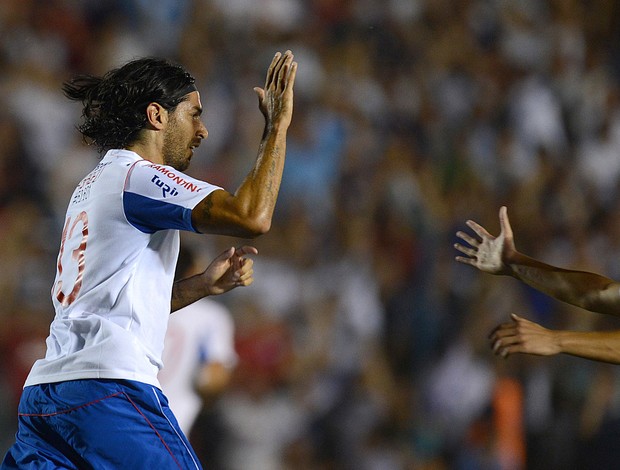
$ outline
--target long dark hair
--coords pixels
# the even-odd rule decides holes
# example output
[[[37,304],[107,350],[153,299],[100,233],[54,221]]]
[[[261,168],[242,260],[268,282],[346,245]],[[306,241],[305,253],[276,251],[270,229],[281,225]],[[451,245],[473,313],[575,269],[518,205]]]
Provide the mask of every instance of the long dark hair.
[[[192,89],[195,79],[181,66],[159,58],[148,57],[134,60],[99,77],[90,75],[78,75],[63,84],[62,90],[69,99],[82,102],[83,106],[82,116],[83,122],[77,127],[86,141],[96,146],[100,152],[113,148],[123,148],[135,142],[139,133],[146,125],[146,108],[149,103],[156,102],[169,111],[173,111]]]

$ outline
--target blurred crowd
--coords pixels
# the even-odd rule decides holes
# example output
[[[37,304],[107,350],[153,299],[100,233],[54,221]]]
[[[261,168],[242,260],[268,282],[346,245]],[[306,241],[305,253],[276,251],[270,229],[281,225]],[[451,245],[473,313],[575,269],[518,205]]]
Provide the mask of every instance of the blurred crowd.
[[[49,300],[65,207],[73,187],[98,162],[99,154],[83,143],[76,129],[81,109],[61,96],[60,85],[75,72],[100,74],[136,56],[164,56],[184,64],[198,80],[209,136],[194,156],[188,173],[233,191],[251,166],[264,125],[252,88],[263,84],[265,70],[276,50],[292,49],[299,64],[293,124],[290,130],[283,183],[271,232],[256,241],[255,284],[218,298],[234,312],[239,360],[231,387],[210,411],[218,415],[218,429],[195,429],[197,450],[207,468],[274,470],[283,469],[430,470],[613,468],[620,459],[620,368],[565,356],[549,358],[521,356],[503,360],[492,355],[486,336],[513,311],[551,328],[586,329],[620,328],[620,320],[584,312],[549,299],[510,279],[496,278],[455,262],[454,233],[470,218],[498,231],[497,210],[507,204],[519,250],[557,265],[599,272],[620,280],[620,4],[612,0],[111,0],[1,0],[0,15],[0,449],[3,453],[14,438],[16,405],[25,375],[34,360],[44,354],[44,342],[53,313]],[[212,255],[237,240],[186,235],[183,240]]]

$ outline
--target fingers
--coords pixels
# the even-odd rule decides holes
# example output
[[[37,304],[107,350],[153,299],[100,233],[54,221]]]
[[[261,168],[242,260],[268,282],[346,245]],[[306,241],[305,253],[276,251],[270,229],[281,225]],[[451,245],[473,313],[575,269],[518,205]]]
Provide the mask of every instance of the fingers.
[[[513,321],[509,322],[503,323],[494,328],[488,336],[492,350],[494,354],[505,358],[515,352],[519,352],[519,347],[521,344],[521,340],[518,329],[518,324],[516,320],[521,318],[514,314],[510,314]]]
[[[233,276],[236,286],[246,286],[250,285],[253,281],[253,260],[248,258],[249,259],[244,259],[239,268],[234,272]]]
[[[277,67],[280,62],[282,58],[282,54],[278,51],[279,52],[276,52],[274,57],[268,69],[265,84],[265,89],[267,89],[270,83],[272,83],[274,77],[276,73]]]
[[[501,233],[508,237],[512,237],[512,231],[509,220],[506,206],[502,206],[499,211],[500,227]],[[488,232],[485,228],[472,220],[467,220],[466,225],[470,228],[482,239],[494,239],[495,237]],[[457,232],[457,236],[473,246],[478,246],[479,242],[465,232],[461,231]]]
[[[475,256],[475,255],[477,251],[475,248],[465,246],[459,243],[456,243],[452,246],[456,249],[464,254],[465,254],[471,257]]]
[[[456,242],[453,247],[462,253],[468,256],[468,258],[457,256],[456,259],[458,261],[467,264],[474,264],[477,251],[477,247],[479,246],[480,242],[466,233],[461,231],[456,232],[456,236],[464,241],[470,245],[469,247]]]
[[[236,248],[235,253],[235,255],[236,255],[240,257],[246,255],[257,255],[258,253],[258,249],[253,246],[246,245]]]
[[[469,221],[466,221],[466,225],[472,229],[480,238],[494,238],[488,231],[481,226],[475,222],[471,220],[467,220]]]
[[[288,79],[286,85],[286,91],[291,91],[294,85],[297,71],[297,66],[298,66],[297,62],[292,62],[289,70]]]
[[[463,240],[468,243],[471,247],[466,246],[456,242],[453,246],[454,248],[467,256],[468,257],[459,256],[455,257],[456,261],[466,264],[469,264],[474,266],[476,265],[477,247],[479,246],[479,242],[472,237],[465,233],[459,231],[456,235]]]
[[[459,244],[454,244],[454,248],[469,256],[475,256],[478,248],[482,242],[463,231],[457,231],[456,236],[464,241],[472,247],[472,248]],[[482,227],[478,224],[470,220],[465,223],[484,241],[486,239],[493,239],[494,237],[490,234]]]
[[[283,54],[277,52],[268,70],[265,86],[266,90],[273,84],[275,84],[276,88],[283,89],[286,87],[290,72],[293,59],[292,51],[288,50]]]
[[[501,326],[491,335],[490,340],[492,350],[494,354],[505,358],[511,353],[520,351],[521,341],[517,330],[514,326],[514,324],[505,324]]]
[[[234,252],[233,265],[233,279],[235,282],[236,286],[249,286],[253,281],[253,259],[249,258],[245,258],[245,255],[254,255],[258,254],[258,250],[253,246],[246,245],[237,248]]]
[[[279,89],[285,89],[287,81],[291,67],[293,59],[293,55],[289,49],[282,57],[283,59],[282,63],[278,71],[277,82],[276,84]]]
[[[458,256],[454,258],[456,261],[461,263],[470,265],[476,267],[476,259],[472,257],[473,258],[469,258]]]
[[[502,218],[502,232],[499,237],[495,237],[488,232],[485,228],[472,220],[467,220],[466,225],[474,232],[477,237],[463,231],[457,231],[456,236],[465,242],[468,246],[456,242],[453,247],[462,253],[467,256],[456,256],[456,261],[474,266],[489,272],[498,273],[502,272],[501,253],[497,251],[502,247],[498,243],[503,242],[503,237],[505,231],[511,233],[509,224],[507,222],[505,206],[500,212],[500,218]]]
[[[467,243],[473,247],[477,247],[480,243],[480,242],[468,234],[464,232],[460,231],[459,230],[456,234],[457,237],[460,238]]]
[[[485,228],[472,220],[467,220],[466,225],[476,233],[482,240],[487,239],[495,239],[495,237],[488,232]],[[507,214],[507,210],[505,206],[501,206],[499,216],[502,233],[512,233]],[[480,242],[465,232],[461,231],[457,232],[457,236],[473,246],[478,246]]]
[[[236,273],[238,277],[236,281],[237,285],[241,285],[246,286],[253,282],[253,260],[247,260],[248,262],[244,264],[241,270]]]
[[[288,85],[291,86],[291,84],[287,84],[286,80],[287,76],[292,75],[293,81],[295,76],[295,72],[289,73],[289,69],[294,68],[296,71],[296,62],[292,68],[291,65],[293,56],[290,50],[288,50],[283,54],[280,52],[276,52],[267,71],[264,88],[254,87],[254,90],[259,98],[259,102],[262,102],[265,98],[265,92],[275,83],[277,87],[280,83],[283,88]]]
[[[508,357],[511,353],[520,352],[520,343],[516,337],[507,337],[503,339],[495,341],[492,346],[493,353],[504,358]]]
[[[561,352],[555,347],[547,330],[536,323],[512,313],[510,316],[512,321],[501,324],[494,329],[489,335],[490,344],[494,354],[505,358],[512,354],[521,353],[547,356]]]
[[[489,339],[493,342],[502,338],[510,336],[515,336],[517,333],[516,322],[507,322],[509,323],[504,323],[497,326],[489,335]]]
[[[234,252],[233,265],[233,269],[236,271],[241,267],[248,261],[254,262],[251,259],[245,258],[245,255],[254,255],[258,254],[258,250],[252,246],[247,245],[236,248]]]

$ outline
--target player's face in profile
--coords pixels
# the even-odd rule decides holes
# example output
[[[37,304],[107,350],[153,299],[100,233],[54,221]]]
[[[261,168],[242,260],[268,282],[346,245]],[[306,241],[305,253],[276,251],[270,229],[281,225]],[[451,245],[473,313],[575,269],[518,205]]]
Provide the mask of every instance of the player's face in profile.
[[[164,163],[180,171],[187,169],[193,154],[193,149],[199,146],[202,140],[206,138],[208,134],[207,130],[201,119],[202,106],[198,92],[193,92],[189,94],[187,99],[179,104],[174,111],[169,114],[168,125],[164,134],[163,149]]]

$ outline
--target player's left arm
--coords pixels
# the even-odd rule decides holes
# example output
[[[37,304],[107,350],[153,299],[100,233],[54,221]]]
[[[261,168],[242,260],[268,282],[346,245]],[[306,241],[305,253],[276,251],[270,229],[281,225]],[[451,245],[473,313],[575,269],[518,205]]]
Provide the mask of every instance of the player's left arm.
[[[239,248],[232,247],[222,253],[211,262],[204,272],[187,278],[176,281],[173,285],[171,303],[171,312],[178,310],[202,298],[212,295],[219,295],[237,287],[250,285],[253,281],[253,260],[245,255],[258,254],[258,250],[252,246],[244,246]]]

